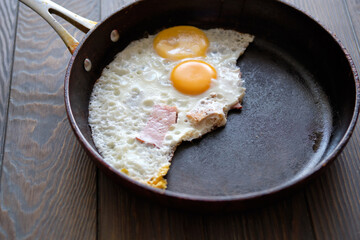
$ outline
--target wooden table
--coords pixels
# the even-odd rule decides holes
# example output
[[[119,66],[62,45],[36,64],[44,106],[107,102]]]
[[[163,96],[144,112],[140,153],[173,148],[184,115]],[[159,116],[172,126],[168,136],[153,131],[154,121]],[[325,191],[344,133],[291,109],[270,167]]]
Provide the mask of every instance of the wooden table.
[[[1,0],[0,5],[0,49],[1,53],[0,76],[0,152],[1,173],[0,206],[0,239],[202,239],[360,239],[360,127],[358,123],[352,138],[343,152],[322,176],[318,178],[303,189],[267,207],[243,212],[216,215],[195,213],[172,209],[138,198],[110,180],[96,168],[78,143],[71,129],[66,116],[63,98],[63,82],[65,71],[70,55],[61,40],[46,22],[24,5],[19,4],[17,0]],[[308,12],[336,34],[350,52],[358,69],[360,62],[359,48],[360,32],[360,2],[356,0],[286,0]],[[57,0],[59,4],[87,18],[98,21],[120,8],[132,2],[131,0]],[[62,22],[80,40],[83,35],[66,23]]]

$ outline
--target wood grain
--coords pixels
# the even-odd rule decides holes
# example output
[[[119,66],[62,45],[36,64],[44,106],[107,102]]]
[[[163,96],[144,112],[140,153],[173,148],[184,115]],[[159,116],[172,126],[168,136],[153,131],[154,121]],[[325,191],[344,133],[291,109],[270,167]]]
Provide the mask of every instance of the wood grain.
[[[175,239],[215,239],[299,239],[310,240],[314,238],[308,214],[303,191],[298,192],[297,194],[277,203],[258,210],[239,213],[233,213],[217,215],[211,214],[204,214],[168,208],[149,201],[145,199],[140,199],[113,182],[104,175],[100,173],[99,178],[99,234],[98,239]]]
[[[1,183],[0,202],[0,239],[96,239],[96,169],[82,150],[70,128],[65,112],[63,96],[63,82],[66,66],[71,56],[61,40],[46,22],[26,6],[21,4],[19,14],[11,89],[11,95]],[[99,16],[98,0],[67,1],[58,1],[58,3],[82,15],[97,20]]]
[[[13,61],[13,56],[16,30],[18,6],[18,0],[9,0],[7,1],[0,1],[0,16],[2,16],[0,19],[0,54],[1,58],[0,69],[0,180],[1,178],[1,174],[5,136],[5,132],[7,123],[7,117],[9,98],[11,78],[11,74]]]
[[[360,47],[360,41],[359,43],[360,35],[360,2],[357,0],[342,0],[344,5],[344,6],[348,12],[347,19],[348,17],[348,21],[352,23],[351,27],[354,33],[357,37],[354,47],[354,48],[358,50],[356,51],[359,55]],[[355,63],[357,64],[358,70],[360,66],[360,62]]]
[[[359,187],[360,183],[360,153],[359,149],[360,143],[360,127],[358,122],[353,135],[343,152],[323,175],[308,188],[306,193],[316,236],[319,239],[360,239],[360,207],[359,203],[360,195]],[[355,62],[357,69],[360,67],[359,42],[360,25],[359,10],[360,4],[354,0],[319,0],[315,1],[309,0],[293,0],[294,4],[305,10],[314,16],[334,33],[335,33],[348,50]]]

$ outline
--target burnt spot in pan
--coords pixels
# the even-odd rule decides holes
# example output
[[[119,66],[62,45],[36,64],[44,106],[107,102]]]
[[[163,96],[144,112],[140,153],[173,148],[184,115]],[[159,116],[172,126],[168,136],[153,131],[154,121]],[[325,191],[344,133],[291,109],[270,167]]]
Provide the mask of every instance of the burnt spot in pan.
[[[309,136],[309,139],[313,141],[313,150],[314,152],[318,151],[319,148],[321,144],[323,137],[323,132],[314,132],[313,134]]]

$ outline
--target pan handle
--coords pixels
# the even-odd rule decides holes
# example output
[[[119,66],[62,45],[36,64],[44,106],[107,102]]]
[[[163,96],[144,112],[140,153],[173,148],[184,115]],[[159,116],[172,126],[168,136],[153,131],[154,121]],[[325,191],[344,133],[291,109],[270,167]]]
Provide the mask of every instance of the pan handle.
[[[71,53],[72,55],[79,43],[52,15],[50,14],[55,14],[59,16],[73,25],[80,30],[86,33],[98,23],[82,17],[72,12],[49,0],[19,0],[25,4],[32,9],[47,21],[58,34],[60,36]]]

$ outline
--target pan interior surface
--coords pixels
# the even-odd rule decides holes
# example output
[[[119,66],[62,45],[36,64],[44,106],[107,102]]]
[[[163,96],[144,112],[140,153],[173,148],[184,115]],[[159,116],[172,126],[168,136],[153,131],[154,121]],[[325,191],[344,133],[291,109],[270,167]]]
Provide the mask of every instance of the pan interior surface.
[[[299,63],[294,60],[281,49],[261,39],[257,38],[238,61],[247,90],[244,98],[242,111],[230,111],[227,125],[206,135],[201,139],[182,143],[176,150],[168,176],[168,190],[194,195],[209,196],[222,196],[243,194],[266,190],[294,180],[312,170],[316,164],[320,162],[329,142],[332,129],[332,111],[327,97],[312,75]]]

